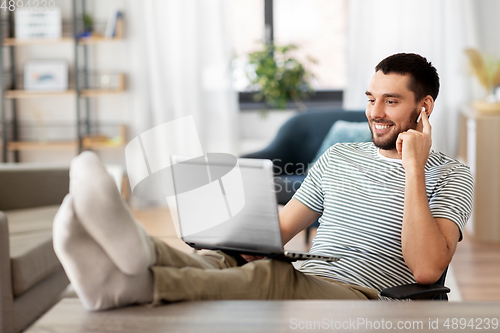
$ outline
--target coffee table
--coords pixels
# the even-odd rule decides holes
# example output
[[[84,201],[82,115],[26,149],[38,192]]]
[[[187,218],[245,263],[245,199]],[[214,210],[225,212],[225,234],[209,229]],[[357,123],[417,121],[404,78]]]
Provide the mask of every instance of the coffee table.
[[[30,333],[41,332],[104,332],[222,332],[258,332],[337,331],[361,332],[375,330],[436,332],[471,331],[481,327],[483,332],[500,332],[500,302],[452,302],[430,301],[399,302],[357,301],[292,300],[288,301],[207,301],[175,303],[153,308],[142,306],[134,306],[114,310],[92,313],[85,311],[78,299],[63,299],[26,331]],[[460,330],[461,325],[465,320],[466,326]],[[497,324],[496,329],[493,328],[494,318]],[[487,329],[486,320],[490,321]]]

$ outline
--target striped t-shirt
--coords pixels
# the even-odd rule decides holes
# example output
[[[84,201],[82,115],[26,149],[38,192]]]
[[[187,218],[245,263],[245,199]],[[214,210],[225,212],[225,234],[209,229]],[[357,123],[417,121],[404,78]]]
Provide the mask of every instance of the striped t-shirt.
[[[336,144],[326,151],[311,169],[305,180],[293,197],[314,211],[322,214],[319,220],[319,227],[310,252],[341,256],[342,259],[334,263],[312,260],[305,261],[300,270],[305,273],[326,277],[348,283],[380,290],[393,286],[416,282],[403,257],[401,245],[401,233],[404,207],[405,173],[401,160],[387,158],[381,155],[376,147],[371,143],[358,143]],[[462,235],[465,225],[471,214],[473,193],[473,179],[469,168],[458,161],[438,152],[431,151],[425,169],[426,188],[431,213],[436,218],[446,218],[457,224]]]

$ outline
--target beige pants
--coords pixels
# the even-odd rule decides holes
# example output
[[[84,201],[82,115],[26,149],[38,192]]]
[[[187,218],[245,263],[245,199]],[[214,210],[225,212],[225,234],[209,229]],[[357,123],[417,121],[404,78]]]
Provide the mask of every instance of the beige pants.
[[[156,264],[151,267],[154,277],[154,305],[162,301],[201,300],[257,299],[271,299],[275,300],[298,299],[378,299],[378,290],[343,283],[330,279],[302,273],[296,270],[290,263],[269,259],[256,260],[238,267],[236,258],[219,251],[211,251],[201,255],[189,254],[173,249],[158,239],[153,238],[156,247],[157,257]]]

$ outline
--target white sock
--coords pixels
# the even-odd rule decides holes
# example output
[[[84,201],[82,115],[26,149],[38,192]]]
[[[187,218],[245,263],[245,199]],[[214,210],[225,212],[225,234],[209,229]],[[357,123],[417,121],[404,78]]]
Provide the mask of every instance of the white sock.
[[[137,303],[150,303],[153,299],[153,278],[151,272],[148,268],[133,276],[126,275],[119,270],[105,253],[98,243],[93,240],[77,219],[73,210],[73,201],[70,193],[64,200],[54,220],[53,231],[53,239],[55,252],[62,264],[68,277],[85,308],[90,311],[107,309]]]
[[[132,275],[142,272],[156,261],[156,255],[153,243],[143,228],[134,218],[124,202],[114,182],[95,153],[87,151],[82,153],[72,160],[70,171],[70,192],[73,198],[76,216],[90,235],[103,249],[109,257],[123,273]]]

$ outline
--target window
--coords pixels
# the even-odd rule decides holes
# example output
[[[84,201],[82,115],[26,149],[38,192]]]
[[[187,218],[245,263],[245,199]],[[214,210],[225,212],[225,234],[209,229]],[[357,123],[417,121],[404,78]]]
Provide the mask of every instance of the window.
[[[345,84],[346,72],[347,0],[233,0],[231,4],[232,34],[235,57],[234,64],[234,86],[240,93],[240,102],[252,102],[252,93],[248,91],[248,81],[245,74],[246,59],[245,55],[260,48],[264,40],[273,40],[277,45],[294,44],[300,47],[295,56],[303,62],[314,75],[311,85],[318,92],[312,97],[311,102],[341,102],[343,88]],[[309,56],[318,62],[313,64],[306,61]]]
[[[265,40],[264,0],[236,0],[230,2],[231,31],[232,41],[234,51],[233,72],[233,84],[236,90],[240,92],[246,91],[249,83],[245,73],[245,68],[247,63],[245,55],[259,49],[260,45]]]
[[[318,63],[310,68],[316,78],[312,83],[313,88],[317,90],[342,90],[345,83],[345,52],[346,20],[347,6],[345,0],[274,0],[274,41],[278,44],[295,44],[301,47],[296,57],[300,60],[306,60],[308,56],[315,58]]]

